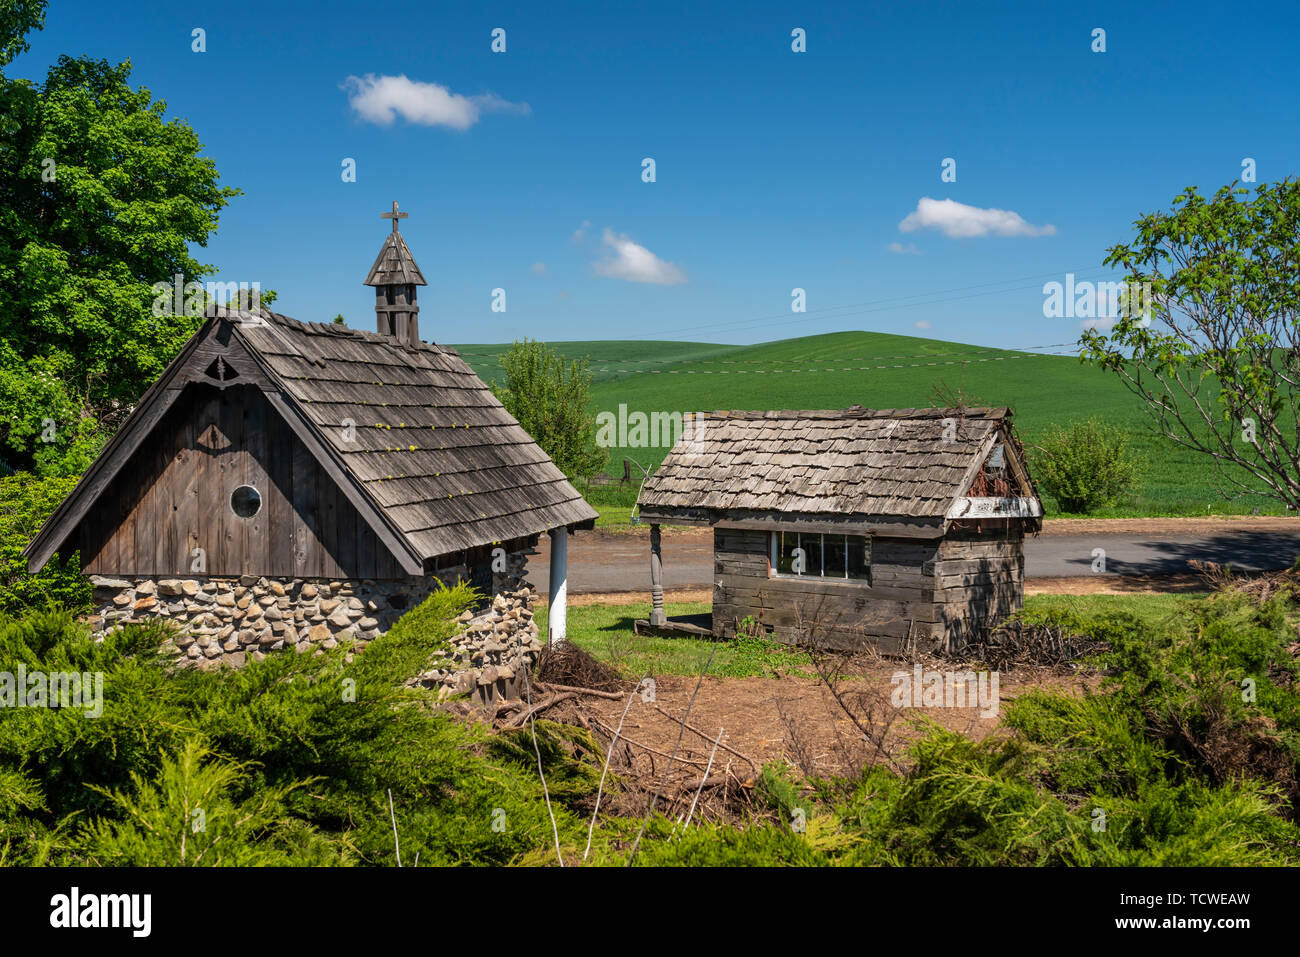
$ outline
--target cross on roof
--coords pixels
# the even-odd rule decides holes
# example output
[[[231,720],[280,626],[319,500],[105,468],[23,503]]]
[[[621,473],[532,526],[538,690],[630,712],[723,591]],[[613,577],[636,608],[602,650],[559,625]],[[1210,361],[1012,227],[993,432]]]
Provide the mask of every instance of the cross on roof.
[[[410,215],[405,212],[398,212],[398,202],[393,200],[392,207],[392,211],[381,214],[381,218],[388,218],[392,220],[393,233],[399,232],[399,219],[406,218]]]

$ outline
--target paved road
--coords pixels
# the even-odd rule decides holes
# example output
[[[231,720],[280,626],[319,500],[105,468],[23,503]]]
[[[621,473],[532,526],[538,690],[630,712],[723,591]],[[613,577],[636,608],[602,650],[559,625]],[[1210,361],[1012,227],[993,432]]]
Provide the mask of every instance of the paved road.
[[[1300,532],[1228,531],[1204,534],[1150,535],[1127,533],[1060,534],[1042,535],[1026,540],[1026,578],[1057,578],[1092,575],[1093,549],[1105,549],[1106,573],[1122,576],[1166,575],[1190,572],[1187,562],[1194,559],[1232,565],[1243,570],[1264,570],[1290,567],[1300,553]],[[647,535],[581,532],[572,537],[568,546],[569,588],[571,594],[649,590],[649,544]],[[713,572],[711,539],[704,537],[664,535],[663,544],[665,589],[711,586]],[[544,536],[529,563],[530,579],[545,594],[549,572],[549,542]]]

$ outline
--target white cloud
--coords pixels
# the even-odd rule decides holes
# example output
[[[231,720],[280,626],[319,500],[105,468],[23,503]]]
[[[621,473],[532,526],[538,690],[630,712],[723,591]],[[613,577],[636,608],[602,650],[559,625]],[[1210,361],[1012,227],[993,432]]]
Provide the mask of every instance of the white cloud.
[[[566,290],[561,290],[556,292],[555,297],[556,299],[564,301],[571,300],[573,297],[573,292]]]
[[[1084,330],[1092,330],[1109,331],[1117,321],[1115,317],[1104,317],[1087,319],[1080,322],[1080,328]]]
[[[929,330],[933,327],[930,322],[926,320],[920,320],[914,323],[914,327],[919,330]]]
[[[992,208],[985,209],[962,204],[950,199],[938,200],[923,196],[918,202],[917,208],[899,223],[900,232],[909,232],[930,228],[937,229],[949,238],[971,238],[992,234],[1000,236],[1035,236],[1054,235],[1057,231],[1054,225],[1035,226],[1025,221],[1017,212]]]
[[[1086,330],[1097,330],[1105,332],[1110,330],[1118,321],[1118,317],[1104,317],[1100,318],[1086,319],[1080,322],[1080,328]],[[1136,321],[1135,325],[1140,328],[1149,328],[1152,324],[1152,320],[1148,316]]]
[[[530,271],[537,276],[545,276],[547,272],[545,264],[539,261],[534,263],[530,268]]]
[[[481,114],[488,112],[527,114],[532,111],[527,103],[511,103],[493,94],[467,96],[451,92],[447,87],[434,83],[414,81],[403,75],[394,76],[367,74],[362,77],[348,75],[342,86],[348,92],[350,105],[362,119],[383,126],[391,125],[398,116],[411,123],[428,126],[446,126],[459,130],[467,129],[479,121]]]
[[[914,244],[910,242],[905,245],[899,242],[895,241],[888,244],[887,249],[894,253],[900,254],[919,255],[920,251]]]
[[[584,240],[586,230],[593,224],[588,220],[584,220],[580,226],[571,234],[571,242],[575,244],[579,244]]]
[[[594,264],[595,272],[601,276],[635,282],[669,285],[681,284],[687,281],[686,275],[677,265],[660,259],[650,251],[625,235],[615,233],[607,227],[603,233],[603,242],[614,251],[613,257]]]

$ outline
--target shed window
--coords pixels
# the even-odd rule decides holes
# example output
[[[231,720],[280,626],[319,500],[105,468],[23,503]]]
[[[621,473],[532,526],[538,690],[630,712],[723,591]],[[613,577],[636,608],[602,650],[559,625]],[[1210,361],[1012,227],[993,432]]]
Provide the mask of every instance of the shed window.
[[[259,492],[252,486],[243,485],[235,489],[231,496],[231,508],[235,515],[244,519],[252,518],[261,508],[261,497]]]
[[[870,538],[861,536],[798,532],[772,532],[771,537],[771,560],[774,575],[830,579],[870,581]]]

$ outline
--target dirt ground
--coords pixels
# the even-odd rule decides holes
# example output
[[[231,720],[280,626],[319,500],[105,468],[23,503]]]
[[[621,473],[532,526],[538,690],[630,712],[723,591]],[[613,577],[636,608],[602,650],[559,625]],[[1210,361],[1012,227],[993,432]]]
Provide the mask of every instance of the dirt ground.
[[[981,715],[979,708],[879,708],[881,720],[891,722],[878,747],[870,746],[822,681],[814,677],[789,675],[778,678],[705,678],[696,696],[676,763],[682,772],[702,772],[719,729],[723,735],[716,761],[743,782],[766,762],[787,760],[808,774],[850,774],[865,761],[896,761],[927,720],[979,740],[997,731],[1001,717]],[[634,694],[624,726],[622,759],[640,774],[660,773],[682,730],[680,720],[696,687],[694,678],[664,676],[657,678],[654,703]],[[1198,574],[1172,576],[1094,577],[1038,579],[1026,581],[1025,594],[1150,594],[1206,591],[1208,583]],[[556,706],[547,716],[585,724],[608,745],[628,698],[615,699],[584,697]],[[894,673],[910,670],[910,665],[890,660],[856,662],[853,674],[863,677],[844,686],[841,696],[862,704],[871,700],[888,702]],[[1054,688],[1072,691],[1098,684],[1098,676],[1060,675],[1048,669],[1024,669],[1000,674],[999,697],[1004,703],[1029,688]],[[569,595],[571,606],[644,604],[649,596],[639,591]],[[673,589],[665,596],[672,603],[711,602],[711,588]],[[927,667],[958,671],[962,666],[938,663]],[[543,601],[537,611],[539,618],[545,615]]]
[[[697,679],[679,676],[657,677],[653,701],[643,701],[640,694],[633,695],[621,736],[642,763],[662,768],[664,759],[638,744],[670,755],[682,730],[681,720],[695,692],[677,760],[706,766],[716,736],[730,751],[719,748],[714,764],[750,777],[766,762],[786,760],[810,775],[852,774],[863,760],[898,761],[907,744],[921,734],[928,720],[980,741],[1000,728],[1000,712],[985,716],[979,707],[895,708],[890,702],[894,674],[905,673],[911,681],[911,665],[883,660],[866,668],[861,679],[844,683],[839,694],[850,701],[859,717],[869,712],[868,700],[881,704],[872,724],[881,735],[881,747],[870,746],[823,682],[814,677],[704,679],[695,693]],[[1074,691],[1096,686],[1098,678],[1023,670],[1000,674],[998,696],[1001,706],[1027,689],[1055,688]],[[616,729],[627,700],[587,699],[582,704],[610,729]],[[964,666],[947,664],[941,667],[956,670]]]
[[[1209,535],[1247,531],[1262,533],[1293,532],[1300,528],[1300,517],[1278,516],[1242,516],[1229,516],[1165,518],[1089,519],[1045,519],[1041,535],[1107,534],[1172,535],[1192,534]]]
[[[1201,574],[1185,574],[1181,575],[1153,576],[1104,577],[1092,576],[1030,579],[1025,582],[1024,594],[1028,596],[1041,594],[1058,595],[1088,595],[1095,594],[1112,595],[1135,594],[1179,594],[1208,591],[1209,587]]]
[[[856,777],[867,766],[880,765],[904,772],[909,762],[906,747],[935,724],[979,741],[1001,732],[1001,718],[1009,702],[1027,690],[1052,688],[1075,694],[1100,683],[1096,674],[1059,674],[1047,668],[1022,668],[1001,672],[996,696],[968,707],[896,707],[891,698],[901,672],[911,686],[913,665],[884,659],[858,659],[839,669],[855,678],[837,682],[834,691],[818,677],[801,675],[736,679],[659,676],[652,688],[637,689],[627,680],[619,690],[582,691],[590,682],[576,686],[536,681],[529,699],[539,718],[584,727],[596,738],[618,783],[605,791],[603,808],[612,813],[641,814],[654,794],[657,810],[679,821],[694,813],[701,819],[732,821],[773,814],[771,805],[757,796],[754,784],[764,764],[785,762],[804,777]],[[503,703],[494,715],[477,712],[500,727],[527,727],[525,704]],[[960,672],[968,666],[929,660],[924,669]]]

